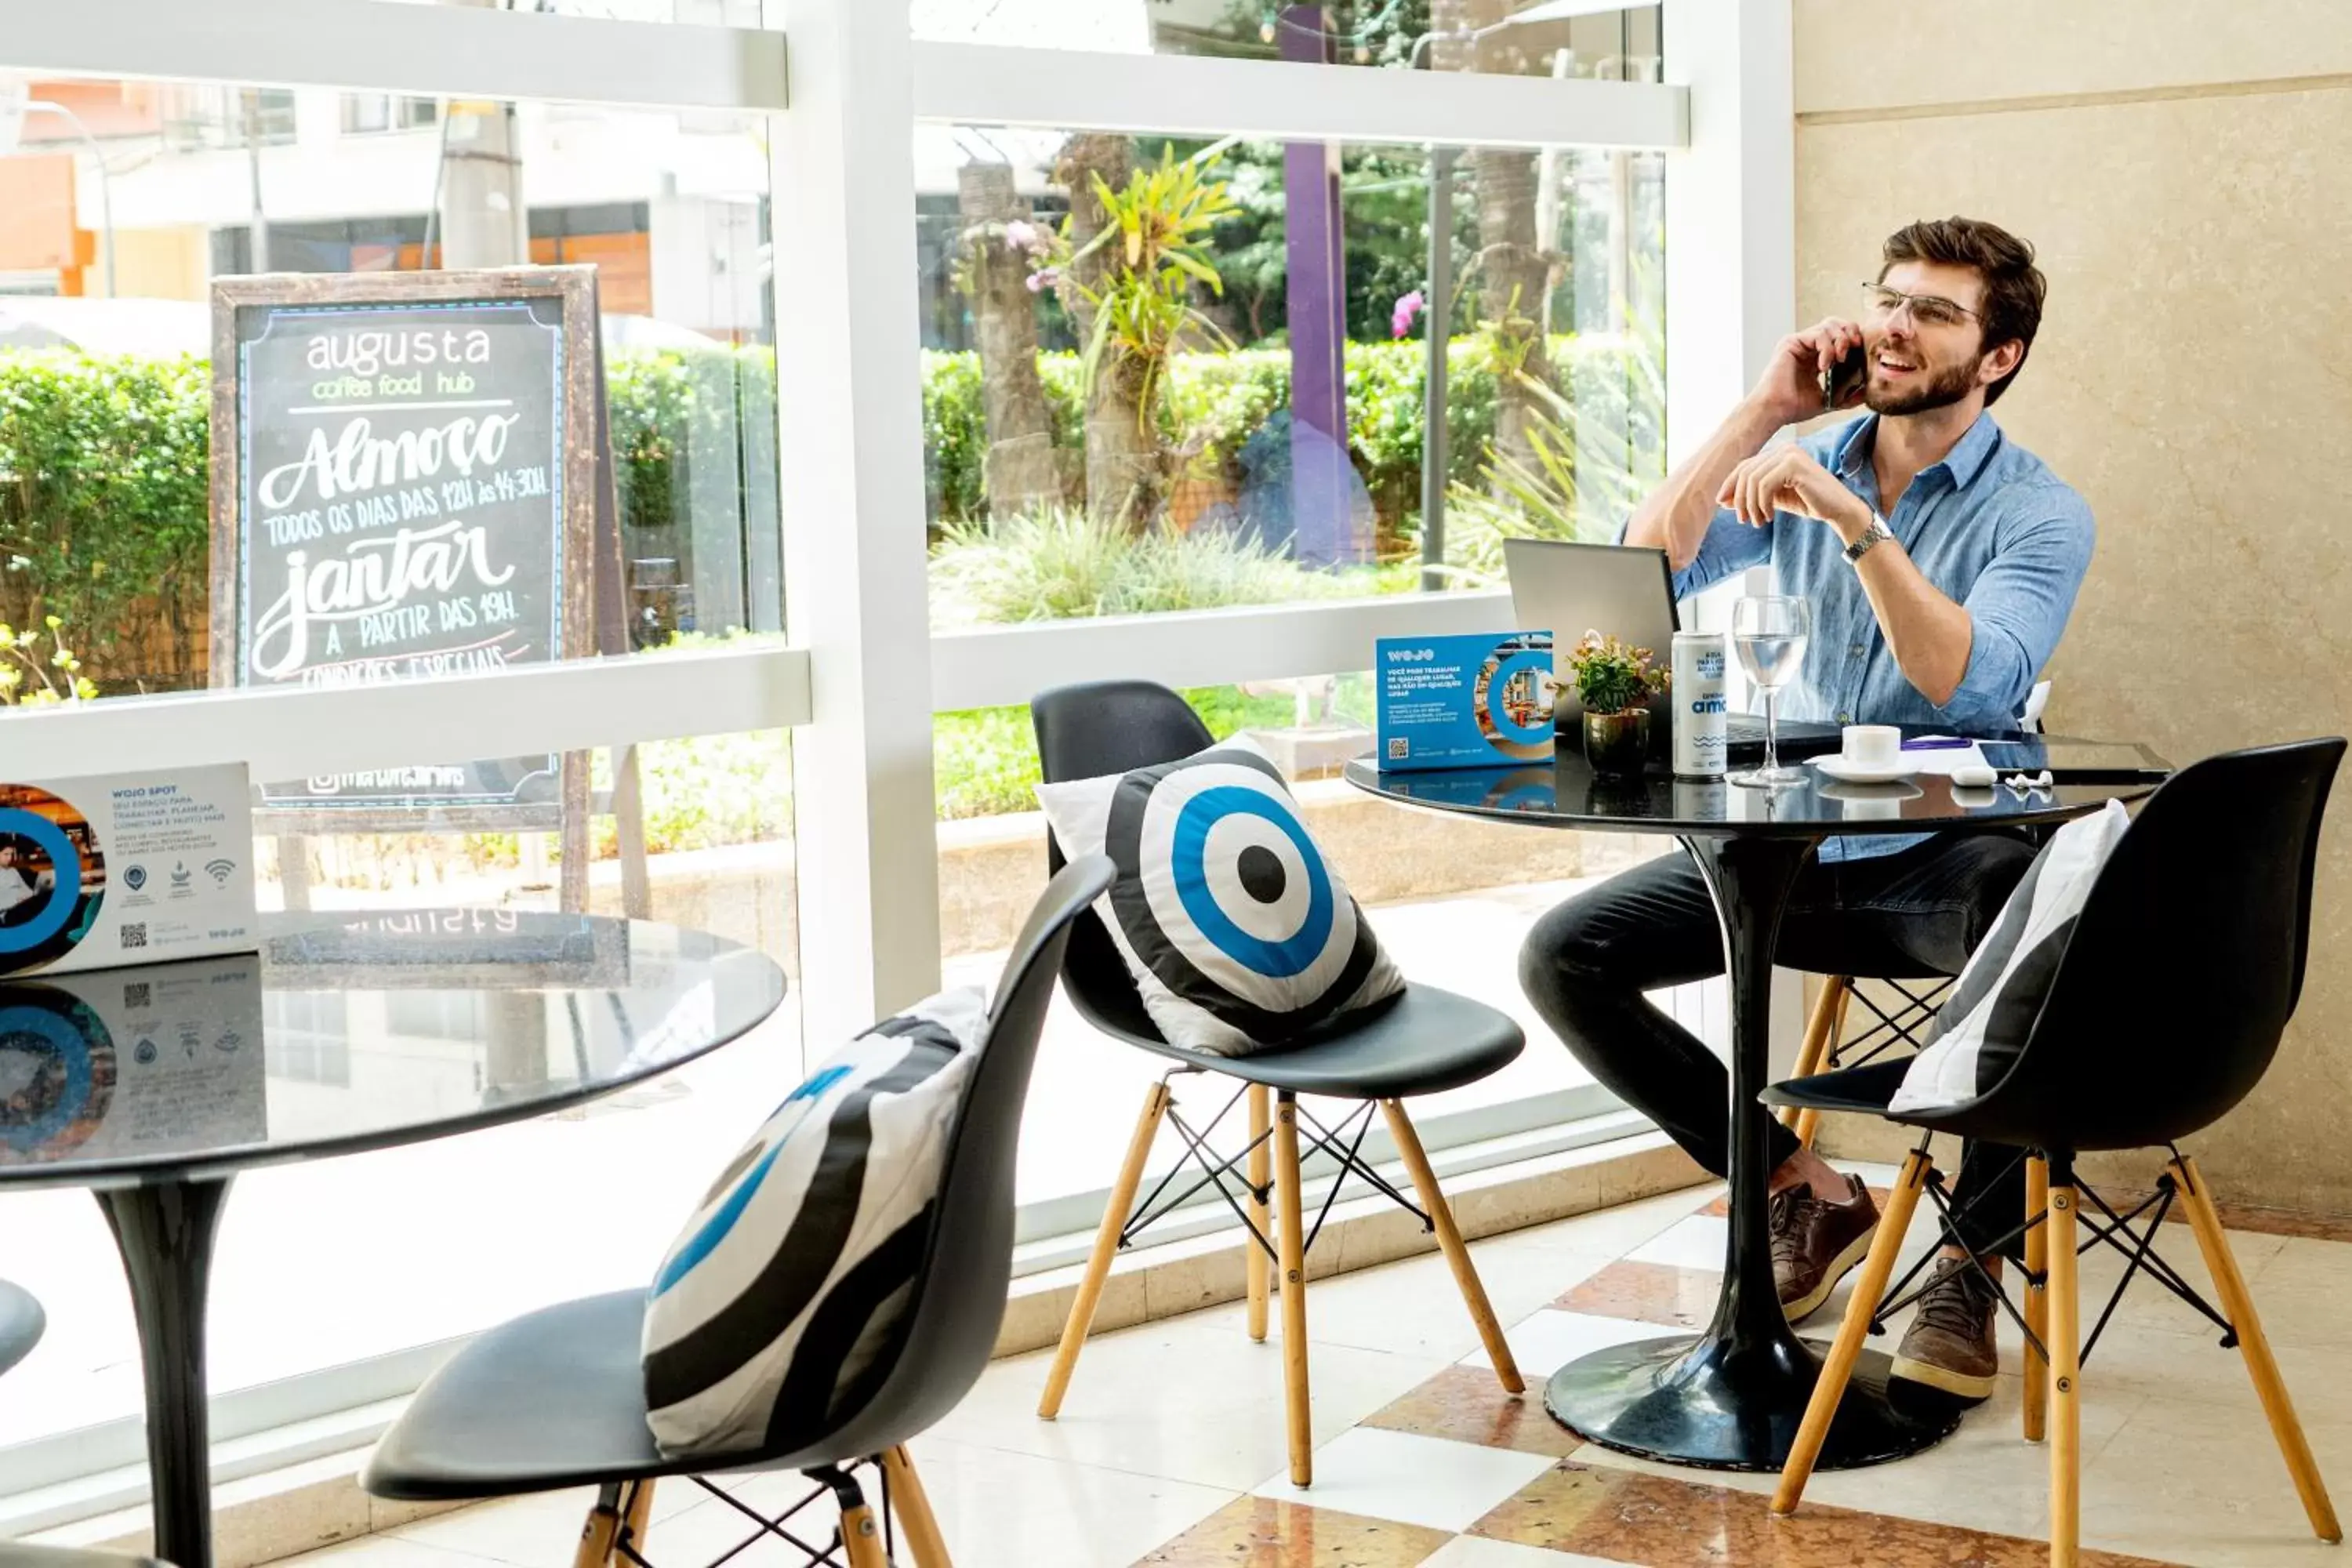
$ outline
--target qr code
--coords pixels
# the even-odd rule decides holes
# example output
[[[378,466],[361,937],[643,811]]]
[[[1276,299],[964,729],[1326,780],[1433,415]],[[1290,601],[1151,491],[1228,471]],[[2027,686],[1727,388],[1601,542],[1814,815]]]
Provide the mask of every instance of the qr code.
[[[1400,736],[1391,738],[1387,744],[1387,756],[1392,760],[1403,760],[1410,757],[1410,738]]]
[[[150,983],[142,983],[126,984],[123,990],[123,1004],[126,1008],[142,1008],[151,1005]],[[144,937],[142,929],[140,942],[143,944]]]
[[[148,944],[147,929],[145,922],[124,923],[121,930],[121,944],[123,949],[143,948]]]

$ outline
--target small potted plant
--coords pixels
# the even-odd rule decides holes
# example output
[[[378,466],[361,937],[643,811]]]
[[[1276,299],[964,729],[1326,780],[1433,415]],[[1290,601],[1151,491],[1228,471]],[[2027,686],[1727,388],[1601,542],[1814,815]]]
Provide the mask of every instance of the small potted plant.
[[[1649,752],[1649,700],[1665,689],[1665,673],[1654,668],[1651,649],[1630,647],[1618,638],[1589,630],[1570,652],[1570,662],[1583,712],[1584,748],[1587,759],[1597,777],[1633,778],[1642,774]]]

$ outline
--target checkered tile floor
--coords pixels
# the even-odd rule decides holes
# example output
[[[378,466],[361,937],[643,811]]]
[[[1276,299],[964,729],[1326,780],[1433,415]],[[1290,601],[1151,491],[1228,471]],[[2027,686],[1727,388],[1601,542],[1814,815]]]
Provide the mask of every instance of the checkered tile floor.
[[[1286,1483],[1280,1345],[1248,1342],[1239,1306],[1217,1308],[1097,1338],[1087,1345],[1059,1421],[1035,1418],[1043,1355],[1003,1361],[915,1453],[961,1568],[1675,1568],[1715,1563],[1778,1568],[2020,1568],[2043,1563],[2047,1450],[2020,1440],[2016,1335],[2005,1331],[2001,1391],[1941,1447],[1900,1464],[1817,1478],[1798,1517],[1776,1521],[1765,1507],[1772,1478],[1675,1471],[1582,1445],[1544,1415],[1537,1391],[1549,1371],[1588,1350],[1699,1323],[1710,1310],[1725,1237],[1717,1188],[1701,1187],[1475,1244],[1474,1253],[1531,1392],[1515,1400],[1497,1386],[1442,1261],[1430,1257],[1316,1282],[1308,1291],[1316,1442],[1316,1485],[1303,1493]],[[2084,1443],[2084,1564],[2252,1568],[2343,1561],[2312,1538],[2239,1360],[2191,1310],[2158,1289],[2127,1294],[2086,1369]],[[2352,1232],[2237,1213],[2231,1237],[2325,1473],[2352,1498],[2352,1335],[2340,1304],[2352,1286]],[[565,1494],[454,1513],[302,1561],[367,1556],[446,1568],[489,1560],[526,1568],[562,1568],[585,1498]],[[650,1541],[656,1564],[706,1562],[746,1533],[727,1505],[665,1485]],[[2168,1257],[2200,1289],[2206,1279],[2186,1227],[2167,1226]],[[2120,1262],[2098,1251],[2083,1259],[2085,1297],[2119,1276]],[[1807,1329],[1826,1337],[1845,1305],[1843,1289]],[[794,1479],[763,1477],[754,1487],[782,1498]],[[734,1563],[782,1563],[758,1545]]]

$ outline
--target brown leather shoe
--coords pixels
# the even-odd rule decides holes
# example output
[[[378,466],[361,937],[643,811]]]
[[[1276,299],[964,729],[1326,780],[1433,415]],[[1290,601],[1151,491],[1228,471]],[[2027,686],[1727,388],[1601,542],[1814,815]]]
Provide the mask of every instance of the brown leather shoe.
[[[1820,1308],[1842,1279],[1866,1258],[1879,1221],[1877,1209],[1862,1177],[1848,1175],[1846,1201],[1827,1201],[1815,1197],[1809,1184],[1797,1185],[1771,1196],[1769,1215],[1771,1251],[1779,1297],[1789,1321],[1799,1322]]]
[[[1944,1256],[1920,1296],[1916,1316],[1892,1359],[1892,1375],[1971,1401],[1986,1399],[1995,1391],[1999,1364],[1994,1329],[1998,1302],[1994,1288],[1963,1259]]]

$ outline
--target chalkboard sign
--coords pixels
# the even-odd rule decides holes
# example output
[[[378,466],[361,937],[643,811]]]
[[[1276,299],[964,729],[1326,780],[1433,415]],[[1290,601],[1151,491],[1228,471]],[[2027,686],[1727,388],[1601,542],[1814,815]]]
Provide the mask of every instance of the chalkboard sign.
[[[215,686],[338,686],[441,678],[592,654],[603,394],[593,267],[370,275],[281,275],[226,279],[214,284],[212,677]],[[386,826],[557,826],[567,790],[558,757],[542,755],[461,763],[446,761],[262,785],[262,808],[309,831]]]

